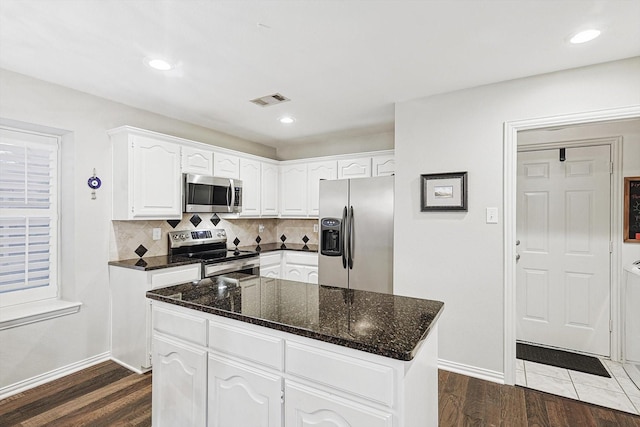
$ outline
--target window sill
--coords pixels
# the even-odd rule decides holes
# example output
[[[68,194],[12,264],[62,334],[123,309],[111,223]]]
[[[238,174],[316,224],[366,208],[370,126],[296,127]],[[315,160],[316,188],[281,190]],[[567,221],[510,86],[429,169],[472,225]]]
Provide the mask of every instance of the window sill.
[[[81,302],[73,302],[54,299],[22,304],[9,307],[0,308],[0,330],[3,330],[67,315],[76,313],[80,311]]]

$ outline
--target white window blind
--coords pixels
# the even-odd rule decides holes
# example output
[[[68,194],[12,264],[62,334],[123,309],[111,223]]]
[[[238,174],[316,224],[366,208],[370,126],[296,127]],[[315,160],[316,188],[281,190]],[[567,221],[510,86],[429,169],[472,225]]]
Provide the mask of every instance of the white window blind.
[[[57,261],[58,207],[57,198],[58,138],[14,130],[0,129],[0,306],[5,306],[57,297]]]

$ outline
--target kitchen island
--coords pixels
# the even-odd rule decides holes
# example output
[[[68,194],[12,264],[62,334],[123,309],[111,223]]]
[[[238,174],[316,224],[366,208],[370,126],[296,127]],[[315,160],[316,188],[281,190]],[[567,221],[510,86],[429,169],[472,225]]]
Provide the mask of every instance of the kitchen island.
[[[240,274],[231,274],[149,291],[147,295],[153,305],[153,422],[154,426],[175,425],[262,426],[393,426],[398,427],[437,426],[437,321],[443,309],[441,302]]]

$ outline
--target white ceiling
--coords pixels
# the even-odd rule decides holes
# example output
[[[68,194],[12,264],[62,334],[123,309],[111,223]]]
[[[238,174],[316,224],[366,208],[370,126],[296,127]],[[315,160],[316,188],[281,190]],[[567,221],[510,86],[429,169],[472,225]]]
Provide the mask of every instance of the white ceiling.
[[[0,0],[0,67],[275,147],[298,142],[306,137],[357,129],[392,129],[395,102],[490,83],[640,55],[640,0],[507,0],[343,1],[85,0]],[[590,27],[602,29],[602,37],[584,45],[570,45],[567,41],[573,32]],[[142,58],[159,55],[178,63],[176,69],[164,73],[147,68]],[[292,101],[263,109],[248,100],[277,92],[289,97]],[[276,119],[288,113],[297,119],[293,125],[281,125]]]

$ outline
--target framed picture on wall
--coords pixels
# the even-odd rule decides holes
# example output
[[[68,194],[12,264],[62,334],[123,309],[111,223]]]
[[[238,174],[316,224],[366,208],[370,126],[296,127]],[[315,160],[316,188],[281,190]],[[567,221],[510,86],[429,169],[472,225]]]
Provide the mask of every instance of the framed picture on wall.
[[[624,242],[631,243],[640,243],[640,177],[624,177]]]
[[[421,174],[421,212],[434,211],[467,211],[467,171],[463,172],[432,174]]]

